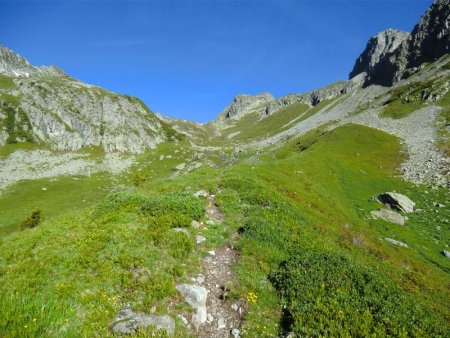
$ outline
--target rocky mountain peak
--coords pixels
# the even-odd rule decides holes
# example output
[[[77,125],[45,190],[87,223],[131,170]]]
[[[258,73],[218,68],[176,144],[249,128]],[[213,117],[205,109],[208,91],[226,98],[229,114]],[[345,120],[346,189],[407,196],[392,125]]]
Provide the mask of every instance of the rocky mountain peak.
[[[450,0],[436,0],[425,13],[410,34],[403,32],[392,30],[385,31],[370,39],[365,50],[356,61],[353,69],[350,75],[350,79],[363,72],[367,73],[364,85],[378,84],[379,85],[390,86],[398,81],[407,77],[418,70],[421,65],[426,62],[432,62],[450,52]]]
[[[356,61],[353,69],[350,73],[349,78],[352,78],[363,72],[369,73],[373,67],[395,50],[409,37],[409,33],[403,31],[392,29],[387,29],[370,38],[365,49]]]
[[[261,106],[265,105],[270,102],[274,101],[275,99],[272,94],[268,93],[262,93],[255,95],[247,95],[243,94],[235,96],[231,104],[226,107],[219,116],[222,119],[226,119],[236,117],[240,117],[256,110]]]
[[[26,77],[40,75],[53,75],[58,76],[65,75],[63,71],[58,68],[54,66],[46,66],[36,67],[31,65],[26,59],[5,46],[0,45],[0,74],[2,75],[14,77]]]

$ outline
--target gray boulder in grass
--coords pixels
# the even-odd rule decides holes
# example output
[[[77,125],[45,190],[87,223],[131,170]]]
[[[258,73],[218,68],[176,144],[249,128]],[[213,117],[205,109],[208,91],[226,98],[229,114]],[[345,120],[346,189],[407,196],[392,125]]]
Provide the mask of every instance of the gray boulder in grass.
[[[405,223],[405,219],[403,216],[396,212],[391,210],[382,208],[383,209],[381,209],[377,211],[372,211],[371,214],[374,217],[378,219],[382,219],[388,222],[394,223],[395,224],[404,225]]]
[[[406,196],[398,193],[392,192],[385,192],[374,197],[382,203],[389,206],[392,209],[408,213],[414,212],[415,203]]]
[[[131,334],[136,332],[140,329],[144,329],[149,327],[153,327],[156,331],[165,331],[169,336],[173,336],[175,329],[175,323],[174,319],[167,315],[157,315],[140,313],[136,313],[129,309],[125,309],[120,311],[110,324],[111,329],[114,333],[123,334]]]

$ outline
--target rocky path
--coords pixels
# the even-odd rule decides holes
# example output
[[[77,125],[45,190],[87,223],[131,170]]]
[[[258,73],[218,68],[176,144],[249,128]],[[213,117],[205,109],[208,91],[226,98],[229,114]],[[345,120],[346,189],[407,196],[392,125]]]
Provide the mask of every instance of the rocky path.
[[[240,301],[232,300],[228,298],[229,290],[235,286],[235,277],[233,273],[232,268],[239,258],[239,251],[233,248],[233,244],[236,240],[237,234],[233,234],[221,247],[208,251],[208,255],[203,259],[202,264],[201,274],[191,280],[196,283],[193,287],[205,288],[207,293],[206,302],[206,320],[203,322],[199,316],[196,323],[193,316],[191,320],[193,334],[199,338],[212,338],[239,337],[239,330],[243,316],[243,307]],[[215,195],[204,194],[208,201],[208,206],[206,211],[206,215],[208,219],[207,224],[218,223],[223,222],[224,216],[215,203]]]

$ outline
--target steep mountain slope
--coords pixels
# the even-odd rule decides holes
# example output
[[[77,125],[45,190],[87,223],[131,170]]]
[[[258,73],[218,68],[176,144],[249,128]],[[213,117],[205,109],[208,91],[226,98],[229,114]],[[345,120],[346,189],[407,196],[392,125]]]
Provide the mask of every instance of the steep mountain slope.
[[[376,84],[389,86],[409,76],[417,71],[419,66],[426,62],[430,62],[434,61],[450,52],[450,4],[449,0],[436,0],[422,17],[420,21],[414,28],[407,38],[404,33],[390,31],[386,31],[371,39],[368,44],[365,50],[355,64],[354,68],[350,74],[350,79],[363,71],[367,72],[365,81],[365,85]],[[372,59],[372,55],[376,49],[382,51],[381,56],[375,60]],[[388,49],[389,43],[391,41],[391,45]]]
[[[26,60],[5,47],[0,47],[0,145],[27,141],[49,146],[52,149],[73,151],[88,146],[102,147],[107,152],[117,151],[137,153],[154,147],[166,139],[166,131],[162,123],[139,99],[109,92],[101,88],[85,84],[69,77],[55,67],[33,67]]]

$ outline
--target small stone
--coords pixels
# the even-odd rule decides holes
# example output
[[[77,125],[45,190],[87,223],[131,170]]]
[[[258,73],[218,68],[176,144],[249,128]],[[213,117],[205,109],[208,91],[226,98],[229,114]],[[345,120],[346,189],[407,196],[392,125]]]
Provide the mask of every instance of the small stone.
[[[196,243],[199,244],[200,244],[206,241],[206,238],[205,237],[201,235],[197,235],[196,238]]]
[[[200,190],[198,191],[192,195],[197,198],[201,197],[205,197],[205,198],[210,194],[206,191],[204,190]]]
[[[182,163],[178,165],[175,167],[175,169],[180,170],[181,170],[185,169],[186,165],[185,163]]]
[[[237,329],[235,328],[231,330],[230,333],[231,337],[236,338],[240,338],[240,331]]]
[[[189,325],[188,321],[184,316],[180,315],[178,315],[178,316],[185,326],[188,326]]]
[[[443,255],[448,258],[450,258],[450,251],[444,250],[443,251]]]
[[[45,191],[48,189],[45,187],[43,187],[42,190]]]
[[[207,315],[207,320],[210,324],[214,319],[213,316],[209,313]]]
[[[208,254],[212,256],[215,256],[215,251],[211,250],[207,252],[209,253]]]
[[[218,320],[218,329],[222,329],[226,328],[226,318],[224,317],[220,317]]]
[[[436,203],[435,206],[441,208],[445,207],[445,205],[440,203]]]
[[[239,306],[236,304],[232,304],[231,307],[232,310],[237,311],[238,311]]]
[[[385,240],[394,245],[402,247],[408,248],[408,245],[402,242],[389,238],[385,238]]]
[[[211,220],[209,220],[205,222],[207,223],[205,224],[210,225],[215,225],[215,222]]]
[[[195,229],[198,229],[200,227],[200,223],[198,221],[194,220],[191,222],[191,226]]]

